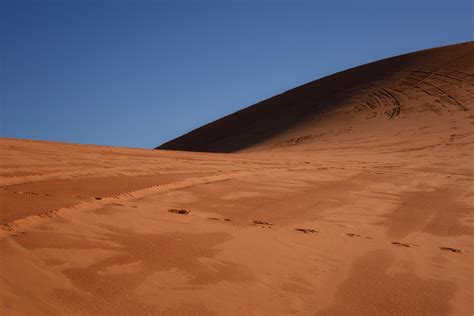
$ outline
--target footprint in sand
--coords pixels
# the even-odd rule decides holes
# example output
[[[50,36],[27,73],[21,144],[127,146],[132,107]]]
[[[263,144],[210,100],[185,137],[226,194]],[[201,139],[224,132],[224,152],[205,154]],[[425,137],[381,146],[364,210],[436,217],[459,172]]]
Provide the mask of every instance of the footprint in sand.
[[[173,213],[184,215],[188,215],[191,211],[190,210],[182,209],[169,209],[168,212]]]
[[[450,247],[445,247],[443,246],[438,248],[442,249],[440,250],[447,251],[457,253],[463,253],[463,251],[459,249]]]
[[[305,233],[305,234],[310,233],[319,233],[319,232],[313,229],[296,228],[295,228],[295,231],[297,231]]]
[[[254,220],[253,223],[259,225],[267,225],[271,226],[274,224],[266,222],[259,220]]]
[[[346,235],[350,237],[354,237],[366,239],[372,239],[372,237],[368,236],[363,236],[359,234],[351,233],[346,233]]]
[[[116,203],[111,203],[106,205],[110,206],[124,206],[124,204]]]
[[[408,248],[413,247],[419,247],[418,245],[405,243],[401,242],[394,241],[390,243],[396,246],[404,247]]]

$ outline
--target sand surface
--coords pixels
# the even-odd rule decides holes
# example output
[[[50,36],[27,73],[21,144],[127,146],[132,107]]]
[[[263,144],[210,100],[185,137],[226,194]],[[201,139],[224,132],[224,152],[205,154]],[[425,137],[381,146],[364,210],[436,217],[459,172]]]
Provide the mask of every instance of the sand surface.
[[[207,134],[190,134],[172,143],[184,150],[241,151],[232,153],[206,153],[93,146],[10,139],[0,139],[0,315],[336,315],[471,315],[474,311],[474,190],[473,181],[474,117],[473,113],[474,87],[473,44],[465,44],[408,55],[389,61],[391,69],[400,69],[388,76],[386,70],[371,64],[362,67],[346,86],[334,87],[333,97],[344,95],[343,101],[316,116],[309,107],[288,107],[286,118],[261,117],[258,109],[253,119],[280,129],[264,137],[250,125],[243,124],[240,143],[233,128],[215,131],[222,138],[210,143],[208,148],[186,148],[188,136],[199,147]],[[295,113],[308,109],[307,119],[280,123]],[[367,66],[364,87],[353,83],[364,71]],[[246,142],[247,131],[255,133],[252,143]],[[314,100],[326,100],[316,88]],[[405,88],[402,82],[411,82],[412,88]],[[312,96],[303,94],[297,98],[306,100]],[[276,114],[286,108],[277,106]],[[389,101],[390,92],[397,97]]]

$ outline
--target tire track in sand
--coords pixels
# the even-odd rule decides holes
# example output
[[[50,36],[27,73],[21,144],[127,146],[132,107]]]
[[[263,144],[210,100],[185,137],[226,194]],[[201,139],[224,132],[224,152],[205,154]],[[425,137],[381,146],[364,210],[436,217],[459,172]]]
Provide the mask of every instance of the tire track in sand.
[[[104,197],[90,201],[81,202],[70,207],[65,207],[35,215],[31,215],[24,218],[18,219],[9,223],[2,225],[0,231],[0,238],[5,237],[31,227],[41,224],[45,221],[60,217],[60,215],[66,212],[77,211],[92,211],[100,209],[111,203],[128,202],[140,199],[152,195],[159,195],[170,191],[182,189],[204,184],[219,182],[253,175],[269,173],[282,170],[287,170],[287,168],[268,168],[270,169],[241,171],[234,172],[201,177],[190,178],[185,180],[163,184],[156,185],[142,189],[123,193],[114,196]]]

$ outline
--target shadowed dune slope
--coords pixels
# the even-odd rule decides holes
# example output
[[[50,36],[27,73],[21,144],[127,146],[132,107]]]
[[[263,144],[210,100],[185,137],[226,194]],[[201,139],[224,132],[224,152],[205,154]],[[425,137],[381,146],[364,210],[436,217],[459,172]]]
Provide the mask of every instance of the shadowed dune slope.
[[[175,139],[161,145],[156,149],[211,152],[224,152],[249,151],[275,149],[279,150],[302,146],[297,149],[310,150],[318,149],[325,139],[335,142],[347,140],[351,137],[359,139],[367,136],[367,130],[380,129],[380,134],[372,134],[371,137],[386,137],[386,133],[397,131],[399,138],[403,138],[403,131],[408,127],[421,127],[443,124],[451,121],[453,117],[469,117],[474,98],[474,42],[460,44],[425,50],[394,57],[353,68],[309,83],[275,96],[203,126]]]

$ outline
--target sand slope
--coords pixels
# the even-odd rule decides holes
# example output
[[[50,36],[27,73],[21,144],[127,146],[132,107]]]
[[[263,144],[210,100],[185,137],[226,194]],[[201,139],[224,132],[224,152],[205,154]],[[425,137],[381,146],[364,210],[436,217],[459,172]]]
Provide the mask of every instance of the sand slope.
[[[426,315],[472,315],[474,308],[474,254],[473,117],[474,75],[472,44],[430,50],[363,66],[303,86],[190,133],[164,146],[175,149],[242,152],[229,154],[102,147],[10,139],[0,139],[0,315]],[[275,106],[274,116],[263,114],[271,103]],[[274,132],[263,136],[257,130],[262,126]],[[314,111],[314,103],[326,108],[317,115]],[[207,132],[220,137],[205,143]],[[307,109],[304,119],[294,119]]]
[[[213,152],[232,152],[244,150],[260,150],[277,149],[299,145],[298,149],[307,148],[315,149],[325,142],[335,143],[341,141],[349,143],[365,141],[367,129],[370,135],[374,135],[373,129],[377,129],[377,138],[382,139],[396,132],[403,132],[397,139],[403,136],[404,128],[430,127],[435,123],[449,124],[453,116],[463,118],[470,115],[474,101],[474,42],[461,44],[426,50],[383,60],[344,71],[312,82],[288,91],[213,122],[157,147],[161,149]]]

